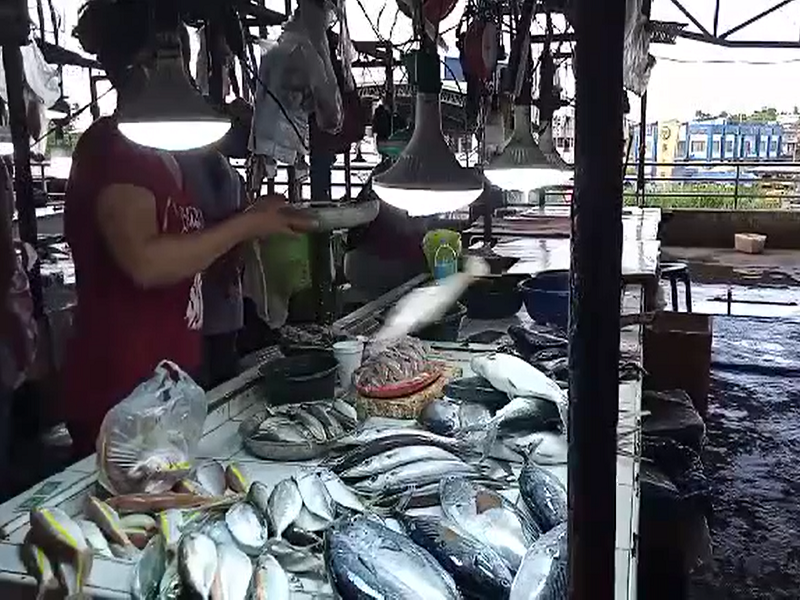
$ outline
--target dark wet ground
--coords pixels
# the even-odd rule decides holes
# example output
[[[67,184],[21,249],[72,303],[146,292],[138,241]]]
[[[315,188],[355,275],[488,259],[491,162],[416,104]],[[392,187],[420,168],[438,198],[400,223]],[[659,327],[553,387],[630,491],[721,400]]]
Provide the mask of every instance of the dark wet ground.
[[[712,371],[712,389],[707,422],[708,442],[703,458],[712,484],[713,514],[709,523],[713,542],[712,562],[692,577],[692,599],[765,599],[800,598],[800,423],[800,321],[788,319],[760,319],[736,317],[716,317],[714,321],[714,359],[717,364]]]

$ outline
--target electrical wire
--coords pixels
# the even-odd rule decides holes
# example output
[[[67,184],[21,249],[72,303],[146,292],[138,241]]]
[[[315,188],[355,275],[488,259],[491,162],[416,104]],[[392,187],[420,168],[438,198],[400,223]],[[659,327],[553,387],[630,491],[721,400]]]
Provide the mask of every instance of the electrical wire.
[[[754,66],[773,66],[800,63],[800,58],[787,59],[776,61],[737,60],[721,59],[707,59],[703,60],[691,59],[682,59],[664,56],[659,56],[655,55],[656,60],[681,64],[702,64],[717,65],[724,64]]]
[[[59,120],[59,123],[50,128],[43,134],[32,142],[31,149],[32,149],[40,142],[59,129],[69,124],[91,107],[95,102],[90,102],[71,114],[68,118]],[[111,87],[110,88],[98,96],[96,100],[98,101],[111,92],[115,88]]]

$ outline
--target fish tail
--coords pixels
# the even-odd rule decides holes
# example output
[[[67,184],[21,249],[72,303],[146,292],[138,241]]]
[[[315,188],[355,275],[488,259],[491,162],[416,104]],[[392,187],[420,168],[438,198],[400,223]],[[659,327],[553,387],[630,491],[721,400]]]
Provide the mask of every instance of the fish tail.
[[[94,557],[92,550],[88,548],[84,551],[79,552],[76,562],[76,575],[77,589],[76,594],[83,598],[83,589],[90,576]]]

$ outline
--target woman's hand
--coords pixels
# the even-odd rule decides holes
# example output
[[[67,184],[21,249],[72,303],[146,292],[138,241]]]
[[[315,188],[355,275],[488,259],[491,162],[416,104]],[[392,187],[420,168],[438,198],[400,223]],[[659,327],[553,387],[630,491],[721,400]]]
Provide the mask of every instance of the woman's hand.
[[[283,233],[295,234],[313,231],[317,225],[316,221],[293,208],[288,204],[283,196],[277,195],[268,195],[260,198],[246,209],[244,215],[252,232],[253,237],[265,237],[276,234]]]

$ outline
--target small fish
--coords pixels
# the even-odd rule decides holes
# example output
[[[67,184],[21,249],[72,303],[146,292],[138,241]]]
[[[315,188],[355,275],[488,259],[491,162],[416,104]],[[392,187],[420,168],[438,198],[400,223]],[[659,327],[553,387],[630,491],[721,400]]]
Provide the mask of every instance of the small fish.
[[[300,528],[293,524],[284,531],[283,539],[293,546],[296,547],[303,547],[317,546],[321,541],[320,537],[314,533]]]
[[[197,482],[191,479],[184,478],[179,481],[173,486],[172,491],[181,494],[189,494],[206,497],[211,497],[214,495]]]
[[[323,443],[327,440],[326,430],[322,422],[319,421],[310,411],[300,407],[295,410],[291,413],[292,417],[296,419],[310,434],[316,442]]]
[[[304,504],[311,513],[329,522],[333,521],[335,516],[334,509],[330,496],[324,484],[317,474],[313,472],[304,472],[295,476],[296,483]]]
[[[520,474],[519,481],[520,492],[528,510],[543,532],[547,532],[568,519],[567,492],[557,477],[531,461],[527,461]]]
[[[109,541],[122,546],[126,546],[131,544],[130,540],[123,530],[121,525],[120,518],[116,511],[107,504],[93,496],[88,497],[84,510],[86,517],[97,525]]]
[[[253,566],[250,558],[236,547],[229,545],[217,546],[217,554],[218,564],[211,594],[212,600],[246,600],[248,590],[253,573]]]
[[[84,581],[81,576],[80,570],[76,568],[74,564],[64,561],[59,561],[56,565],[56,574],[65,594],[66,600],[83,600],[85,596],[83,591]]]
[[[215,520],[202,527],[200,531],[214,541],[217,546],[229,545],[236,546],[236,542],[224,520]]]
[[[321,422],[325,430],[327,439],[331,440],[337,438],[345,433],[344,429],[332,414],[319,404],[310,404],[308,407],[308,411]]]
[[[291,593],[288,576],[276,558],[269,554],[265,553],[260,556],[257,560],[253,577],[250,595],[250,600],[289,600]]]
[[[313,513],[304,505],[297,517],[292,524],[303,530],[314,533],[327,529],[333,521],[327,520]]]
[[[356,408],[349,403],[340,398],[334,399],[334,400],[332,405],[337,414],[336,416],[345,423],[348,427],[353,428],[358,424],[358,414]]]
[[[265,551],[276,558],[284,570],[291,573],[321,573],[324,569],[324,565],[320,557],[306,549],[302,548],[296,548],[284,540],[279,540],[270,540],[265,547]]]
[[[419,486],[438,481],[449,475],[471,475],[476,473],[475,468],[459,460],[427,460],[401,466],[383,473],[372,476],[359,482],[353,486],[356,491],[389,494],[406,488],[410,486]]]
[[[261,551],[268,538],[268,531],[267,526],[255,508],[245,502],[239,502],[228,509],[225,515],[225,522],[232,536],[239,547],[249,555],[257,556]]]
[[[258,427],[251,436],[260,440],[287,443],[296,443],[305,444],[309,443],[309,438],[298,425],[285,416],[270,416],[260,423]]]
[[[123,530],[132,545],[141,550],[145,548],[149,540],[152,536],[153,532],[142,528],[127,528]]]
[[[506,430],[520,429],[529,431],[558,430],[561,424],[561,420],[558,406],[549,400],[536,397],[515,397],[505,406],[496,412],[487,425],[496,425]]]
[[[280,539],[287,527],[297,519],[303,507],[303,500],[297,485],[293,479],[287,478],[277,484],[270,495],[269,502],[269,518],[274,535]]]
[[[167,564],[159,585],[159,600],[176,600],[182,597],[183,590],[183,583],[179,572],[177,559],[172,559]]]
[[[214,542],[204,534],[192,533],[183,537],[180,543],[178,553],[178,570],[185,586],[200,596],[201,600],[209,600],[218,566],[217,548]]]
[[[146,514],[131,514],[120,518],[120,524],[123,529],[128,528],[133,528],[142,529],[153,532],[158,529],[158,524],[155,518]]]
[[[269,500],[271,489],[260,481],[254,481],[250,486],[247,496],[247,500],[252,506],[258,510],[262,517],[268,518],[269,512]]]
[[[324,484],[327,491],[334,503],[342,507],[358,512],[364,512],[365,508],[363,504],[356,494],[347,486],[346,486],[338,476],[328,469],[319,472],[318,475]]]
[[[422,445],[395,448],[368,458],[361,463],[341,473],[342,477],[346,479],[354,479],[367,477],[385,472],[404,465],[427,460],[460,460],[455,455],[448,451],[438,447]]]
[[[210,495],[217,496],[221,496],[225,494],[226,488],[226,476],[225,469],[218,461],[212,460],[208,460],[197,467],[194,473],[194,480],[200,485],[202,489],[207,490]]]
[[[158,597],[158,591],[166,569],[168,560],[163,538],[155,534],[149,542],[134,566],[132,575],[130,579],[130,586],[131,594],[134,600],[153,600]]]
[[[43,549],[53,559],[60,563],[67,563],[74,566],[77,590],[81,591],[84,583],[89,577],[93,561],[93,554],[79,526],[62,510],[58,508],[38,508],[30,510],[30,542]]]
[[[94,554],[107,557],[113,557],[108,541],[99,528],[94,522],[86,520],[78,520],[77,523],[81,530],[88,544],[91,548]]]
[[[206,497],[194,494],[165,492],[157,494],[135,494],[119,495],[108,499],[107,504],[120,513],[128,514],[133,513],[157,513],[169,509],[212,508],[210,507],[229,505],[236,502],[237,498],[222,498]]]
[[[478,403],[493,409],[498,409],[508,403],[509,399],[508,395],[494,388],[485,378],[477,376],[472,376],[451,381],[445,385],[443,392],[444,396],[453,400],[472,403]]]
[[[232,462],[228,464],[225,470],[225,480],[228,488],[230,488],[233,492],[243,494],[247,492],[249,487],[249,482],[240,465]]]
[[[516,575],[511,590],[509,600],[546,600],[567,598],[568,542],[568,527],[566,523],[562,523],[540,537],[528,550]]]
[[[180,510],[174,509],[168,509],[158,514],[158,526],[159,532],[164,540],[167,553],[168,556],[172,556],[177,549],[180,541],[181,531],[184,521],[184,515]]]
[[[58,589],[59,583],[50,560],[42,549],[29,541],[28,535],[21,548],[21,557],[29,573],[36,578],[38,586],[36,600],[43,600],[47,593]]]
[[[460,403],[447,398],[440,398],[434,400],[427,404],[420,414],[418,419],[420,423],[428,430],[439,435],[452,436],[461,429],[460,410]]]

